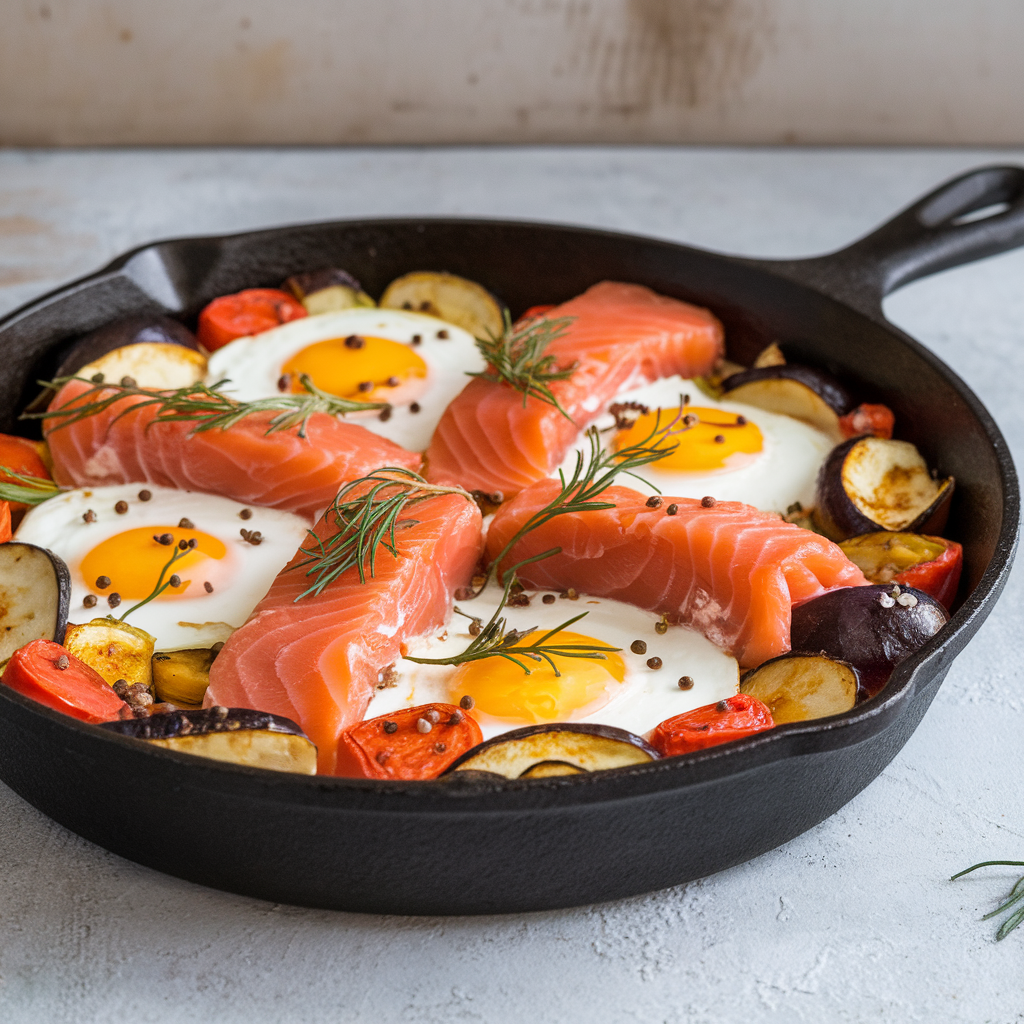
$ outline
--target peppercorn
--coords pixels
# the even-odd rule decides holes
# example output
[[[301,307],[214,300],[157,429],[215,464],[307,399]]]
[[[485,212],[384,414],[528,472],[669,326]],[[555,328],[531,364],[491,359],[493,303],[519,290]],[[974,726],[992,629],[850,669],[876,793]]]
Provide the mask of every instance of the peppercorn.
[[[649,508],[656,509],[662,505],[662,498],[656,495],[648,498],[645,505]]]
[[[99,589],[104,589],[110,586],[111,582],[110,577],[103,575],[96,578],[95,585]]]
[[[186,529],[191,530],[195,529],[194,523],[187,518],[184,517],[180,519],[178,526],[182,529]]]
[[[654,670],[660,669],[663,665],[662,658],[655,656],[648,659],[646,663],[648,667]]]
[[[383,723],[383,729],[385,733],[392,734],[397,731],[398,726],[396,722],[389,720],[385,720]]]
[[[550,593],[543,595],[542,600],[543,604],[553,604],[556,600],[555,595]]]
[[[119,594],[115,592],[110,594],[107,599],[108,606],[113,609],[119,606],[121,602],[121,598]]]
[[[365,342],[363,338],[357,335],[350,335],[345,338],[344,343],[346,347],[355,350],[363,348],[365,344]]]
[[[701,500],[702,507],[706,508],[710,508],[715,506],[717,502],[715,498],[711,496],[704,496]]]
[[[252,510],[247,508],[243,508],[238,514],[241,519],[246,520],[250,519],[253,514]]]
[[[387,406],[378,413],[378,418],[381,422],[385,422],[389,421],[392,415],[392,410],[391,406]]]
[[[98,600],[95,595],[89,594],[83,599],[83,603],[84,607],[88,608],[92,608],[96,606]]]
[[[459,702],[462,709],[469,710],[474,706],[474,700],[472,696],[468,695],[464,695]]]
[[[409,407],[411,413],[419,413],[421,410],[421,406],[416,402],[412,402]]]
[[[687,675],[683,675],[678,681],[678,687],[682,690],[686,691],[692,689],[695,684],[693,678]]]
[[[138,499],[143,502],[149,501],[152,497],[152,493],[148,489],[144,489],[138,493]]]
[[[666,514],[669,516],[675,516],[678,512],[678,505],[674,503],[671,504],[666,507]]]
[[[97,519],[96,513],[90,509],[83,513],[82,519],[86,523],[94,523]]]
[[[641,655],[645,654],[647,650],[647,645],[645,641],[638,639],[631,643],[630,648],[631,651],[636,654]]]
[[[127,513],[129,507],[127,502],[123,500],[119,500],[115,505],[115,512],[118,514],[123,514]]]

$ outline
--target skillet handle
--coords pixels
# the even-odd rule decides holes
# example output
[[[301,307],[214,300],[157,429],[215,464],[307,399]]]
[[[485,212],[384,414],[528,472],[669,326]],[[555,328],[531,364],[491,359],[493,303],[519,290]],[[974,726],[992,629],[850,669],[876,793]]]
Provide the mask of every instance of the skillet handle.
[[[938,187],[868,235],[840,251],[813,259],[792,261],[787,267],[788,274],[818,287],[867,312],[878,313],[882,297],[918,278],[1024,245],[1024,168],[1015,165],[979,167]]]

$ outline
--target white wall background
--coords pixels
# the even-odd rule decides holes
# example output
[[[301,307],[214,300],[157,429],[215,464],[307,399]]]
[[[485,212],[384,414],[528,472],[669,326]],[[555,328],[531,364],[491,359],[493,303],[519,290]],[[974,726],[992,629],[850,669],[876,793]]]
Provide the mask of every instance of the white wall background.
[[[969,143],[999,145],[1024,143],[1024,2],[1017,0],[171,0],[0,0],[0,145],[505,142]]]

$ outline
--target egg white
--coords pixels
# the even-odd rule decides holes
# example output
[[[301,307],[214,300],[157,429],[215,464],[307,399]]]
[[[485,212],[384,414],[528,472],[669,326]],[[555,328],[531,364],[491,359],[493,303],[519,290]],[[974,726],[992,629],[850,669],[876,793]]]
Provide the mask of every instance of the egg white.
[[[82,623],[109,613],[119,617],[139,599],[125,600],[114,610],[109,609],[105,592],[83,577],[81,560],[107,537],[144,526],[173,527],[186,517],[200,530],[220,539],[228,549],[223,560],[211,560],[205,570],[182,571],[182,577],[194,580],[180,596],[163,595],[131,614],[125,621],[154,635],[157,650],[204,647],[223,640],[244,621],[307,536],[308,521],[292,513],[252,506],[251,517],[243,520],[238,514],[247,506],[219,496],[136,483],[65,491],[28,511],[14,538],[48,549],[66,561],[72,578],[71,621]],[[249,544],[240,535],[241,528],[262,533],[260,545]],[[91,593],[99,598],[94,608],[86,608],[83,601]],[[208,577],[215,581],[213,593],[206,593],[202,583]],[[128,503],[128,512],[115,513],[115,505],[122,500]],[[138,494],[142,488],[152,493],[150,501],[139,501]],[[82,518],[91,509],[97,520],[88,523]],[[168,559],[174,549],[166,548]]]
[[[223,391],[244,402],[281,395],[278,386],[284,364],[297,353],[316,342],[353,335],[375,336],[410,345],[415,334],[422,340],[414,349],[427,365],[427,377],[421,394],[415,399],[420,411],[412,412],[409,403],[393,406],[389,419],[382,421],[377,412],[350,414],[345,418],[389,439],[413,452],[425,450],[445,409],[468,382],[467,373],[482,371],[486,365],[470,332],[429,315],[393,309],[357,308],[300,318],[255,336],[236,339],[210,356],[206,379],[209,384],[228,378],[231,382]],[[448,338],[438,338],[440,331],[447,332]]]
[[[761,430],[764,448],[753,460],[735,469],[692,472],[661,468],[656,464],[640,467],[637,474],[664,494],[677,497],[701,498],[710,495],[719,500],[743,502],[763,510],[784,513],[796,502],[807,508],[813,507],[818,472],[827,455],[840,438],[834,438],[801,421],[742,403],[712,399],[702,392],[694,381],[675,376],[618,395],[615,402],[639,402],[653,411],[661,407],[671,416],[678,410],[681,396],[689,396],[689,404],[700,407],[717,408],[744,416]],[[582,438],[568,454],[562,468],[568,474],[575,468],[577,452],[589,453],[589,444]],[[607,441],[613,437],[614,418],[607,414],[595,421]],[[634,477],[620,476],[618,483],[637,488],[645,493],[653,492]]]
[[[535,627],[542,630],[551,629],[583,611],[589,614],[568,629],[619,649],[627,671],[622,684],[612,683],[616,692],[606,705],[586,716],[573,720],[614,726],[642,735],[666,719],[689,710],[724,699],[738,692],[739,672],[737,661],[698,633],[683,626],[670,626],[663,635],[654,630],[660,616],[622,602],[580,596],[576,601],[557,597],[553,604],[543,604],[544,591],[529,591],[530,607],[505,609],[508,627],[523,630]],[[372,718],[423,704],[438,702],[458,704],[462,694],[451,691],[451,681],[459,667],[416,664],[403,657],[395,663],[396,683],[376,691],[364,717]],[[445,630],[407,642],[406,653],[413,657],[447,658],[465,649],[471,641],[468,619],[455,614]],[[500,603],[501,591],[492,584],[477,598],[461,604],[461,610],[486,622]],[[490,721],[480,723],[484,739],[521,727],[523,722],[499,724]],[[629,648],[637,638],[647,642],[646,654],[636,655]],[[691,690],[681,690],[677,683],[683,675],[691,676],[695,684]],[[659,669],[648,668],[647,659],[660,657],[664,665]]]

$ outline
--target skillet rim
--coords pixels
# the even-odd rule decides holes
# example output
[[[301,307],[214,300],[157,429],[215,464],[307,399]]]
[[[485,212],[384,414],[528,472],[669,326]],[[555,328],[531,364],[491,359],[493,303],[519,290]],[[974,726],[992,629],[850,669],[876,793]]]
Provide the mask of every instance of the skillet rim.
[[[653,236],[546,221],[428,216],[300,222],[241,232],[160,239],[127,250],[96,271],[50,291],[0,318],[0,348],[6,331],[24,319],[104,281],[122,276],[155,302],[161,302],[130,273],[130,263],[140,255],[170,247],[234,243],[298,231],[338,231],[398,227],[426,230],[426,226],[540,230],[657,247],[735,265],[783,280],[879,327],[930,365],[953,388],[982,427],[998,464],[1003,513],[991,560],[977,584],[940,633],[897,667],[881,694],[841,715],[807,722],[787,723],[746,739],[647,764],[546,779],[458,782],[431,780],[411,782],[300,775],[230,764],[154,747],[144,741],[118,735],[50,709],[4,687],[0,688],[0,708],[8,700],[75,732],[123,745],[126,753],[158,758],[218,787],[262,789],[264,799],[320,803],[330,799],[340,811],[371,798],[379,799],[374,812],[503,812],[530,808],[555,810],[568,804],[616,801],[662,790],[679,788],[749,771],[773,761],[856,745],[887,729],[900,717],[928,676],[938,675],[961,652],[987,616],[1005,585],[1019,541],[1020,499],[1016,473],[1007,443],[990,413],[970,387],[943,360],[885,318],[878,295],[869,298],[835,289],[820,274],[855,246],[808,259],[762,259],[734,256]],[[165,307],[167,313],[180,315],[186,310]],[[501,807],[490,802],[501,793]]]

